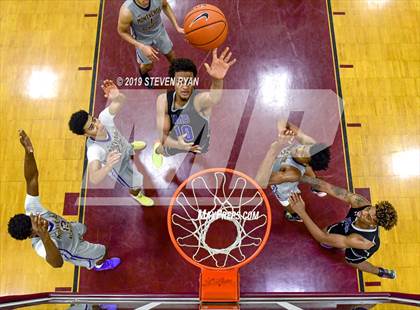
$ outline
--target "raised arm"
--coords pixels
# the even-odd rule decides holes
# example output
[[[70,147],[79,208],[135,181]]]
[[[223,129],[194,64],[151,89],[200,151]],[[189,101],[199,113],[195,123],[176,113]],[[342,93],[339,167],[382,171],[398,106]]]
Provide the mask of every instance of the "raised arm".
[[[299,194],[293,194],[290,199],[291,205],[290,204],[291,209],[299,215],[303,221],[306,227],[314,239],[321,243],[337,248],[341,248],[343,249],[348,248],[363,249],[367,250],[375,244],[361,236],[356,234],[352,234],[348,236],[345,236],[337,234],[331,234],[324,231],[319,228],[313,221],[307,213],[305,208],[305,204],[303,200]]]
[[[203,92],[197,95],[195,102],[198,110],[202,112],[209,109],[215,105],[219,102],[222,96],[223,84],[223,80],[229,69],[236,61],[236,59],[231,60],[232,54],[227,46],[218,58],[217,53],[217,48],[212,51],[212,62],[211,66],[206,63],[204,65],[208,73],[212,79],[212,83],[209,92]]]
[[[109,152],[107,156],[106,163],[102,165],[102,163],[98,160],[92,160],[88,165],[88,171],[89,181],[94,184],[99,184],[102,180],[106,178],[113,168],[113,167],[119,163],[121,156],[121,154],[116,151],[111,151],[113,152]]]
[[[24,175],[26,183],[26,191],[28,195],[35,196],[39,196],[38,175],[38,171],[36,161],[34,155],[34,149],[30,139],[27,135],[24,130],[20,129],[19,131],[20,142],[24,148],[25,152],[24,165]]]
[[[278,131],[290,134],[292,134],[295,136],[296,140],[302,144],[313,144],[317,142],[311,137],[302,132],[302,130],[290,122],[287,122],[283,120],[278,120],[277,123]]]
[[[257,174],[255,178],[257,182],[262,188],[266,188],[268,185],[279,184],[286,182],[293,182],[299,180],[299,175],[291,170],[283,170],[275,172],[271,171],[277,156],[282,148],[286,146],[290,139],[290,137],[283,135],[279,135],[277,140],[272,143],[259,167]]]
[[[111,102],[109,106],[109,111],[111,115],[116,115],[121,109],[125,101],[125,97],[119,90],[112,80],[104,80],[102,85],[101,86],[101,87],[104,92],[104,97],[108,98]]]
[[[327,182],[320,179],[307,176],[303,175],[300,179],[301,182],[309,184],[316,190],[324,192],[351,205],[352,208],[358,208],[366,206],[371,204],[367,199],[362,196],[348,191],[342,188],[333,185]]]
[[[163,0],[162,3],[162,7],[163,11],[168,18],[170,20],[177,32],[182,34],[184,33],[184,29],[178,25],[175,15],[170,5],[167,0]]]

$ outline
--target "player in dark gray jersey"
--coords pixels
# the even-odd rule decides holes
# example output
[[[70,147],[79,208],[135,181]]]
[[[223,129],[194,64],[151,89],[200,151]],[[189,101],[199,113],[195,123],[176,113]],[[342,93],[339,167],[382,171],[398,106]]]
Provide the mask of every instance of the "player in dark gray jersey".
[[[196,67],[192,61],[188,59],[175,59],[171,65],[169,71],[169,76],[175,77],[175,92],[165,93],[158,96],[157,101],[157,112],[156,117],[159,140],[154,146],[152,159],[153,165],[157,168],[161,168],[163,161],[163,156],[170,156],[182,152],[188,152],[199,153],[206,152],[209,146],[210,137],[209,120],[213,107],[218,104],[222,96],[223,80],[229,69],[236,61],[236,59],[231,60],[232,54],[228,48],[225,49],[218,58],[217,49],[213,50],[213,55],[211,66],[206,63],[205,67],[212,80],[210,91],[195,93],[194,85],[187,81],[196,78],[197,72]]]
[[[123,39],[136,47],[136,55],[139,66],[140,73],[143,79],[149,78],[148,73],[153,67],[153,62],[158,61],[158,53],[164,54],[170,63],[176,58],[173,50],[173,45],[165,29],[161,16],[161,10],[167,16],[179,34],[184,34],[183,28],[178,25],[175,15],[167,0],[126,0],[120,8],[118,24],[118,32]],[[153,86],[145,81],[147,86]]]
[[[25,150],[24,173],[26,184],[25,214],[18,214],[11,218],[8,225],[9,234],[14,238],[18,240],[23,240],[31,238],[32,246],[38,255],[45,259],[52,267],[57,268],[62,267],[64,261],[70,262],[77,266],[85,267],[96,271],[100,271],[113,269],[120,264],[120,259],[116,257],[105,260],[106,250],[104,245],[91,243],[82,239],[87,229],[84,224],[76,222],[69,222],[55,213],[47,210],[41,205],[39,197],[38,180],[38,172],[34,154],[34,149],[29,138],[23,130],[19,130],[20,141]]]
[[[316,189],[324,192],[345,202],[352,207],[344,220],[336,224],[330,226],[322,230],[313,222],[305,210],[305,205],[301,197],[297,194],[293,195],[291,201],[291,207],[302,219],[305,225],[313,237],[325,247],[332,247],[345,249],[345,258],[347,263],[361,271],[378,275],[380,277],[393,279],[397,276],[395,271],[382,268],[373,265],[367,261],[379,248],[380,243],[379,238],[379,225],[388,230],[392,229],[397,223],[397,213],[394,207],[387,201],[383,201],[379,202],[374,205],[362,196],[350,192],[342,188],[337,187],[319,179],[306,176],[302,176],[300,181],[309,184]]]

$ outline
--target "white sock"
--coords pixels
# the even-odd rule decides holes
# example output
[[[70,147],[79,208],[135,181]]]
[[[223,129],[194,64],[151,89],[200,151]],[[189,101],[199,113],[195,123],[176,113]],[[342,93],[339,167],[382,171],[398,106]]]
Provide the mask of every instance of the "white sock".
[[[98,264],[100,265],[96,264],[95,267],[97,268],[101,268],[103,266],[103,262],[102,264]]]

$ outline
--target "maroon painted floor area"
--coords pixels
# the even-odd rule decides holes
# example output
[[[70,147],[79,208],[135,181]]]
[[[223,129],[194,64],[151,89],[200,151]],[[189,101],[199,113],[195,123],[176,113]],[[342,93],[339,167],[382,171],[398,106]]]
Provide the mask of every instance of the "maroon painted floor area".
[[[338,125],[338,111],[337,100],[324,99],[321,104],[310,95],[291,94],[296,104],[272,105],[273,98],[261,93],[268,86],[264,76],[271,76],[275,85],[286,85],[283,89],[274,87],[274,97],[288,89],[336,90],[325,0],[277,1],[271,0],[223,1],[210,1],[221,8],[229,20],[230,31],[226,45],[230,46],[238,62],[230,71],[225,81],[225,89],[244,89],[237,104],[232,98],[215,109],[211,120],[212,134],[211,151],[199,159],[201,167],[228,166],[255,176],[255,170],[275,135],[275,118],[281,115],[287,118],[292,111],[307,123],[307,129],[320,139],[331,139],[333,156],[329,171],[320,175],[335,184],[345,186],[346,182],[341,131]],[[81,270],[79,293],[136,293],[143,294],[198,293],[198,270],[184,262],[172,246],[166,227],[167,205],[163,204],[153,208],[143,208],[136,206],[86,206],[84,220],[88,227],[86,239],[107,245],[109,254],[121,257],[123,262],[115,271],[100,273]],[[273,222],[271,235],[266,247],[257,259],[241,270],[241,293],[271,292],[358,292],[356,272],[344,263],[343,254],[337,250],[330,251],[322,248],[311,238],[303,224],[287,222],[282,216],[282,211],[271,193],[267,193],[272,202]],[[133,138],[144,139],[149,143],[149,148],[140,154],[139,169],[144,173],[149,193],[166,195],[172,191],[170,183],[175,173],[173,166],[167,171],[155,172],[150,165],[151,146],[156,136],[154,115],[157,90],[142,90],[138,95],[138,101],[129,102],[117,120],[129,136],[134,126]],[[116,30],[118,13],[121,1],[105,1],[96,93],[95,114],[100,113],[106,103],[98,86],[105,78],[137,76],[134,48],[119,38]],[[330,198],[321,199],[307,192],[307,187],[302,186],[310,214],[321,227],[341,219],[346,214],[346,206]],[[208,88],[210,82],[202,65],[206,61],[210,61],[207,54],[189,47],[174,31],[171,25],[167,23],[168,32],[173,41],[177,55],[193,59],[199,68],[200,88]],[[107,196],[127,197],[126,192],[117,186],[114,190],[88,190],[88,197]],[[178,17],[182,16],[199,1],[177,1],[174,10]],[[154,76],[165,76],[168,62],[162,57],[153,72]],[[191,170],[187,156],[177,175],[180,179]],[[220,151],[226,143],[233,143],[234,148]],[[183,157],[169,160],[170,164],[183,162]],[[258,136],[252,128],[261,130]],[[325,121],[331,123],[326,131]]]

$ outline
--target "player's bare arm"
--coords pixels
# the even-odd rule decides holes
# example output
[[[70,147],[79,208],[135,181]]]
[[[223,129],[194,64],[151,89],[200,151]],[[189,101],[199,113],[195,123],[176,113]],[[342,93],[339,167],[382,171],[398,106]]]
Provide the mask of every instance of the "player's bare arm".
[[[290,200],[291,206],[290,204],[291,209],[299,215],[302,219],[306,227],[312,236],[319,242],[336,248],[340,248],[345,249],[345,248],[368,249],[375,245],[361,236],[356,234],[352,234],[348,236],[345,236],[337,234],[330,234],[322,230],[315,224],[306,211],[305,204],[301,196],[295,193],[291,196]]]
[[[283,120],[278,120],[277,123],[278,132],[280,133],[281,132],[289,135],[293,135],[298,142],[302,144],[312,144],[316,143],[315,139],[307,135],[299,128],[290,122]]]
[[[171,6],[170,5],[167,0],[163,0],[162,3],[162,7],[163,11],[168,18],[171,22],[174,27],[178,33],[184,34],[184,29],[178,25],[175,14],[174,13]]]
[[[89,163],[88,168],[89,181],[94,184],[98,184],[105,179],[115,165],[120,161],[121,155],[121,154],[115,151],[113,151],[108,153],[106,163],[102,165],[102,164],[99,160],[95,160]]]
[[[130,11],[122,5],[119,12],[118,24],[117,29],[118,33],[121,37],[123,39],[136,47],[140,47],[140,45],[144,45],[134,39],[131,34],[130,30],[130,26],[132,22],[132,15]]]
[[[255,179],[259,185],[263,188],[265,188],[269,185],[282,183],[296,178],[295,182],[299,177],[299,175],[294,176],[293,171],[283,171],[279,173],[273,173],[272,168],[277,156],[282,148],[283,148],[288,144],[289,137],[283,135],[279,135],[277,139],[271,144],[265,156],[258,169]]]
[[[316,190],[324,192],[351,205],[354,208],[358,208],[366,206],[371,204],[367,199],[360,195],[350,192],[345,189],[335,186],[323,180],[316,178],[310,177],[305,175],[300,178],[300,182],[309,184]]]
[[[119,90],[112,80],[104,80],[101,86],[102,89],[104,93],[104,97],[109,99],[111,102],[109,106],[109,111],[111,115],[116,115],[121,109],[125,101],[125,97]]]
[[[152,61],[158,61],[158,51],[152,47],[141,43],[134,39],[131,34],[130,29],[132,21],[132,13],[128,9],[123,6],[121,6],[119,14],[117,30],[122,39],[133,45],[141,50],[148,59]]]
[[[38,196],[39,194],[38,177],[39,175],[36,162],[34,155],[34,149],[32,143],[30,139],[27,135],[23,129],[18,130],[20,141],[25,150],[24,167],[24,175],[26,183],[26,191],[28,195],[34,196]]]
[[[48,232],[48,222],[39,215],[34,215],[30,215],[32,225],[33,233],[39,236],[44,246],[46,253],[46,260],[52,267],[57,268],[62,267],[64,262],[62,257],[57,247],[52,240]]]
[[[232,65],[233,66],[236,62],[236,58],[231,60],[233,54],[229,51],[229,47],[226,47],[219,57],[217,54],[217,48],[212,51],[212,61],[211,65],[205,63],[204,65],[208,73],[212,79],[212,83],[209,92],[204,92],[197,95],[195,102],[196,107],[198,111],[206,113],[215,105],[219,102],[222,96],[223,84],[223,80]]]

